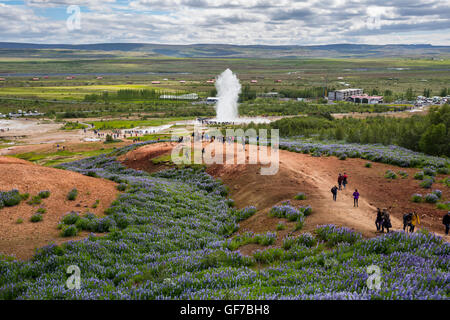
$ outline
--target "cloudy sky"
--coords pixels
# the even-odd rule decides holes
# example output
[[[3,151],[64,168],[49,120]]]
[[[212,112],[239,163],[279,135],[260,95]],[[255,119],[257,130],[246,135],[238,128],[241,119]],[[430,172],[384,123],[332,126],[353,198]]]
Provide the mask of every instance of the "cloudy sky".
[[[390,43],[450,45],[450,0],[0,0],[0,41],[15,42],[79,44],[81,43],[132,42],[171,44],[219,43],[236,44],[305,45],[340,43],[386,44]]]

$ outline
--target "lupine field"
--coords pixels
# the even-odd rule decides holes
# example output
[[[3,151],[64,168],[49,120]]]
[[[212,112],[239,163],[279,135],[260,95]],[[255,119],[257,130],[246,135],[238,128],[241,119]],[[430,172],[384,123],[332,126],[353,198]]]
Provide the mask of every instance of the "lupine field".
[[[124,167],[115,157],[143,144],[137,144],[117,151],[112,154],[97,156],[59,166],[64,169],[112,180],[122,184],[123,192],[107,211],[106,235],[92,235],[83,240],[68,242],[60,246],[52,245],[40,249],[30,261],[18,261],[4,257],[0,262],[0,299],[448,299],[450,295],[450,245],[435,235],[424,233],[407,234],[402,232],[395,232],[367,240],[351,230],[330,225],[318,226],[315,233],[286,237],[281,248],[271,247],[277,238],[276,232],[258,235],[249,233],[239,234],[239,222],[257,212],[253,206],[239,210],[232,207],[232,201],[226,198],[227,188],[200,169],[185,168],[168,170],[152,175]],[[414,153],[406,156],[401,149],[371,147],[366,151],[350,146],[339,147],[350,156],[351,152],[368,153],[374,157],[371,161],[396,161],[409,166],[426,163],[438,167],[446,164],[437,158],[424,159]],[[286,206],[274,207],[272,214],[283,219],[303,219],[312,208],[294,211]],[[81,289],[70,289],[66,286],[67,268],[75,264],[81,269]],[[381,289],[369,289],[367,268],[372,264],[381,269]],[[240,255],[239,247],[245,243],[258,243],[263,247],[251,256]],[[286,148],[314,148],[323,154],[326,147],[317,144],[305,146],[294,143],[283,143]],[[330,145],[330,152],[337,148]]]
[[[280,141],[280,149],[288,150],[293,152],[309,154],[316,156],[336,156],[343,160],[346,158],[359,158],[382,163],[396,165],[402,167],[420,167],[445,168],[450,165],[450,160],[445,158],[436,157],[416,152],[394,145],[386,146],[379,144],[360,144],[329,142],[319,142],[299,137],[298,138],[284,139]]]

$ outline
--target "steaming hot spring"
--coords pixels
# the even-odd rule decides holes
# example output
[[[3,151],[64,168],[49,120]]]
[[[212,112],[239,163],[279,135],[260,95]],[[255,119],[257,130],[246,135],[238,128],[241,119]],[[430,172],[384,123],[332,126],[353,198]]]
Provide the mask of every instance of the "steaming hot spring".
[[[211,122],[220,123],[228,122],[231,123],[248,123],[252,122],[257,123],[268,123],[272,121],[266,118],[258,117],[239,117],[238,108],[238,103],[239,95],[241,92],[241,85],[239,80],[235,74],[230,69],[226,69],[218,78],[215,84],[217,91],[217,95],[218,101],[215,107],[216,111],[216,118],[208,120]]]

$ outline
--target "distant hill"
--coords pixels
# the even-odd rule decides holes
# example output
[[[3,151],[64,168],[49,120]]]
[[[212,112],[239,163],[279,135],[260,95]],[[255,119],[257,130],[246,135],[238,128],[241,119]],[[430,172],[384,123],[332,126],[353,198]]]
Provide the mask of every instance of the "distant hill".
[[[255,45],[241,46],[237,45],[215,44],[173,45],[153,44],[131,43],[108,43],[73,45],[65,44],[40,44],[22,43],[0,42],[0,49],[4,53],[10,50],[14,51],[21,50],[64,50],[109,51],[136,52],[146,53],[153,56],[215,58],[282,58],[307,57],[330,58],[408,57],[450,57],[450,46],[435,46],[426,44],[408,45],[376,45],[354,44],[337,44],[310,46],[271,46]]]

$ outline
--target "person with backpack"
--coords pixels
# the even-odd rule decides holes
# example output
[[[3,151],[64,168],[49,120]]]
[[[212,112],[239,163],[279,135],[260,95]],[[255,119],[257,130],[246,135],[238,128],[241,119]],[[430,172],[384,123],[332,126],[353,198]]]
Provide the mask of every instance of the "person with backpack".
[[[377,230],[378,233],[381,229],[382,221],[383,221],[383,217],[382,212],[380,208],[377,208],[377,215],[375,223]]]
[[[416,225],[420,225],[420,219],[417,213],[415,211],[412,215],[412,217],[410,225],[410,232],[413,233],[416,226]]]
[[[344,171],[343,179],[343,183],[342,181],[344,188],[345,190],[347,183],[348,185],[348,176]]]
[[[360,195],[357,189],[356,188],[354,194],[353,192],[354,202],[354,207],[358,207],[359,206],[358,203],[359,197]]]
[[[387,233],[389,233],[389,230],[392,226],[390,219],[390,215],[387,210],[388,209],[383,209],[383,217],[382,228],[381,232],[384,233],[384,228],[388,229],[387,230]]]
[[[411,229],[411,223],[413,215],[412,213],[408,213],[403,215],[403,229],[404,231],[408,231],[407,229],[408,225]]]
[[[446,215],[444,215],[442,222],[445,226],[445,234],[447,235],[449,234],[450,224],[450,211],[448,211]]]
[[[338,176],[338,180],[339,190],[340,190],[342,189],[342,185],[344,177],[343,177],[341,173],[340,172]]]
[[[337,193],[338,189],[337,186],[335,186],[331,189],[331,193],[333,194],[333,200],[336,201],[337,201]]]

